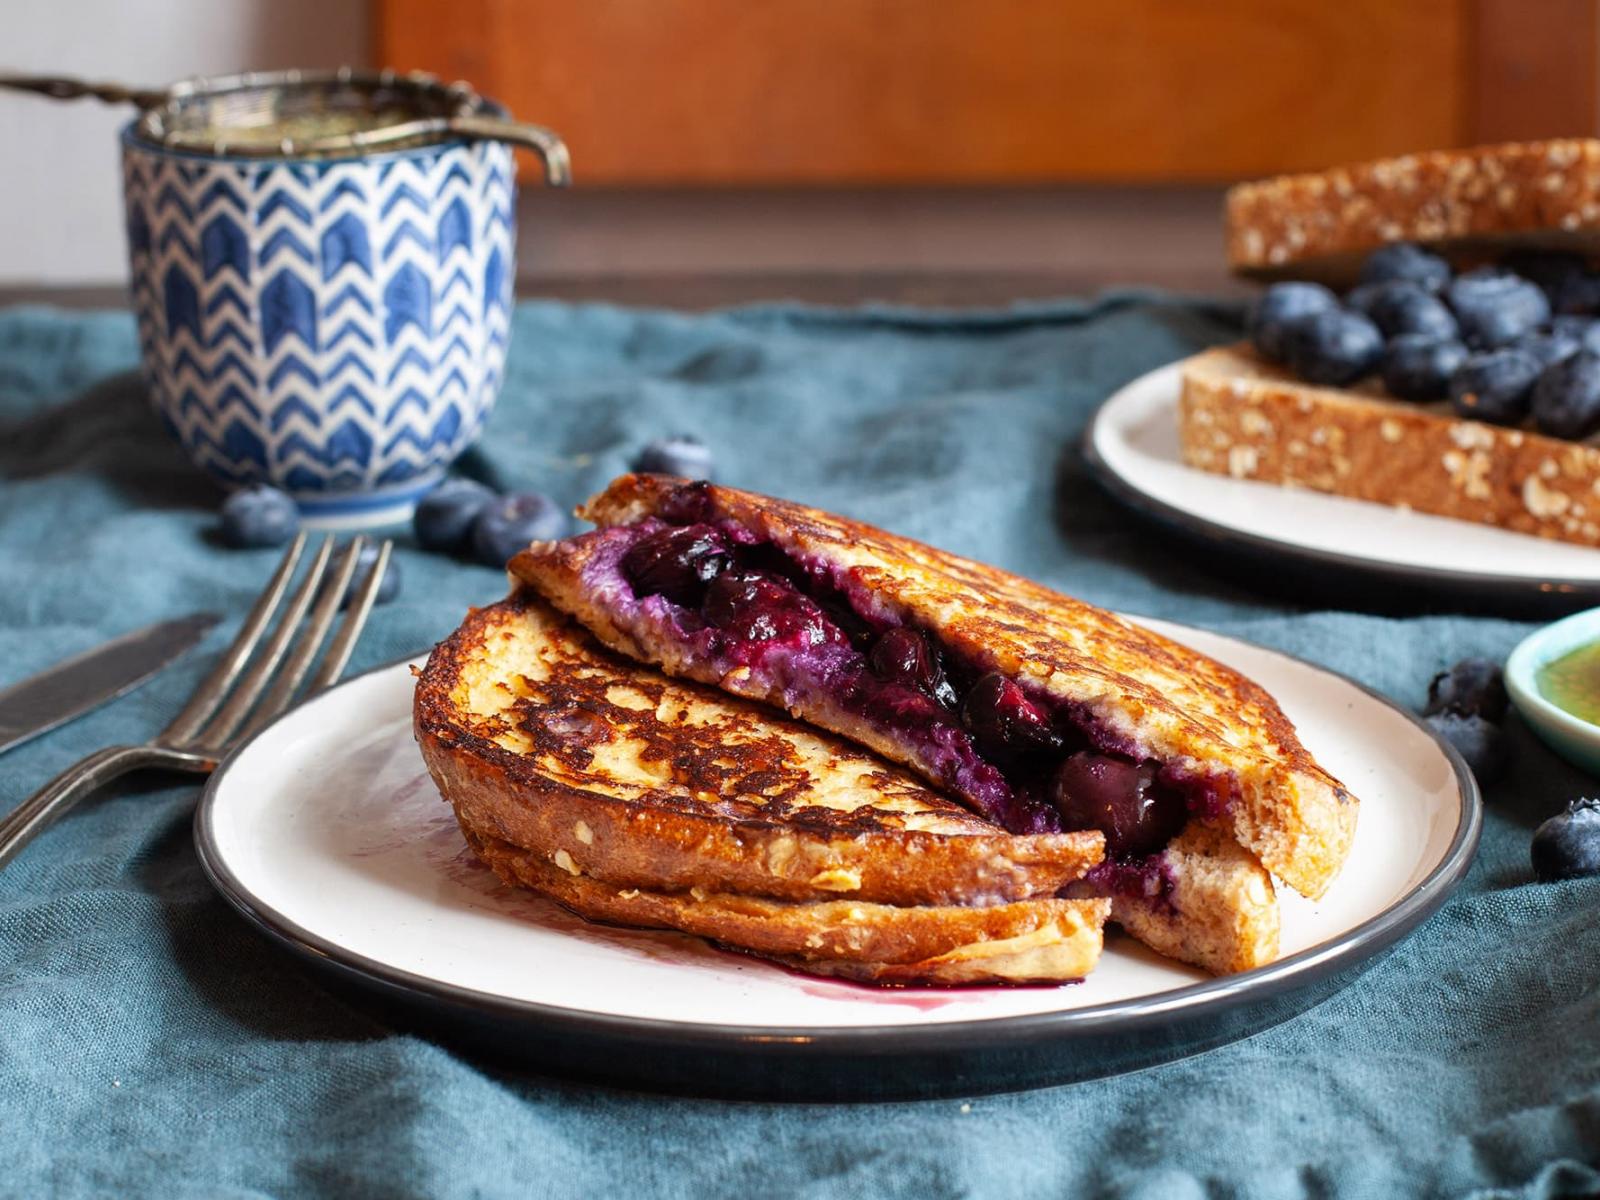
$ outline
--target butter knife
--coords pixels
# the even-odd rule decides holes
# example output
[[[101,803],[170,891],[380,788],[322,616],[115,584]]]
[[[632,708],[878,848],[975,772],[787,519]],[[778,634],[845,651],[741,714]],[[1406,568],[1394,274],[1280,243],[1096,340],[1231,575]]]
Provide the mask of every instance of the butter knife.
[[[216,614],[198,613],[138,629],[57,664],[0,692],[0,754],[130,691],[175,661],[200,641],[219,618]]]

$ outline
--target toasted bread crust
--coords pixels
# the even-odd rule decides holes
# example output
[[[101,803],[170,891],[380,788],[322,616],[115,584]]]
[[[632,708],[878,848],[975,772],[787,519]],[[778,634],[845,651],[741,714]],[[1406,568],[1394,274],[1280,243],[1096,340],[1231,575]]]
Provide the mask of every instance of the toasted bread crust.
[[[947,646],[970,662],[1017,677],[1081,709],[1143,754],[1208,778],[1222,795],[1231,829],[1279,877],[1309,897],[1321,896],[1337,872],[1353,836],[1358,804],[1352,795],[1315,763],[1274,701],[1258,685],[1209,658],[1115,616],[1011,574],[800,504],[708,484],[705,495],[718,519],[730,519],[787,552],[842,573],[862,603],[934,633]],[[582,576],[594,543],[582,537],[556,543],[537,543],[511,561],[512,572],[580,621],[613,649],[695,679],[706,671],[673,655],[667,638],[642,638],[616,624],[604,605],[589,594]],[[634,474],[620,478],[583,508],[583,515],[603,526],[626,524],[655,513],[683,481]],[[905,759],[903,747],[833,712],[796,713],[894,758]],[[783,698],[751,680],[703,678],[737,693],[781,705]]]
[[[710,689],[674,681],[612,654],[540,600],[523,594],[474,612],[432,655],[417,684],[414,727],[426,764],[465,826],[524,848],[537,848],[610,885],[670,891],[700,888],[795,901],[838,899],[901,905],[997,904],[1053,893],[1100,861],[1104,839],[1097,833],[1018,836],[999,830],[900,770],[837,740]]]
[[[1257,277],[1319,278],[1334,283],[1351,282],[1364,255],[1385,242],[1411,239],[1468,257],[1480,257],[1515,244],[1532,242],[1593,253],[1600,248],[1600,140],[1571,138],[1421,153],[1236,185],[1225,201],[1227,254],[1233,270]]]
[[[1600,545],[1600,447],[1462,419],[1375,393],[1303,385],[1240,345],[1207,351],[1185,362],[1179,410],[1181,451],[1186,464],[1215,473],[1320,491],[1590,546]]]
[[[481,833],[463,819],[463,828],[474,851],[506,882],[532,888],[589,919],[637,927],[681,930],[818,973],[883,983],[1060,982],[1084,977],[1098,960],[1109,901],[1044,899],[985,907],[901,907],[840,900],[799,903],[715,892],[667,893],[614,885],[557,867],[543,855]]]

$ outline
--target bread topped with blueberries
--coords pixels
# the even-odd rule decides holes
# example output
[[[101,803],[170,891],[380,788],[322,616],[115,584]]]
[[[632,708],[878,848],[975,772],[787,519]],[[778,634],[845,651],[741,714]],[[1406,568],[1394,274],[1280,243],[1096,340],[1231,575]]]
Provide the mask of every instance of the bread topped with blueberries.
[[[534,890],[593,920],[639,927],[677,929],[814,973],[893,983],[1057,982],[1083,977],[1095,964],[1110,902],[1098,897],[1062,898],[1060,894],[1102,861],[1104,837],[1094,830],[1017,836],[980,818],[903,770],[848,743],[713,689],[672,679],[614,654],[545,602],[524,591],[472,614],[432,654],[416,686],[413,723],[424,760],[474,851],[507,882]]]
[[[1419,156],[1236,187],[1228,201],[1230,255],[1241,270],[1291,276],[1266,288],[1248,316],[1249,344],[1205,352],[1184,364],[1180,418],[1181,453],[1188,465],[1238,478],[1307,488],[1589,546],[1600,540],[1600,272],[1576,247],[1591,233],[1600,251],[1600,142],[1562,141]],[[1341,294],[1316,279],[1337,277],[1360,250],[1354,286]],[[1383,240],[1390,235],[1427,238],[1429,243]],[[1392,219],[1370,218],[1381,207]]]

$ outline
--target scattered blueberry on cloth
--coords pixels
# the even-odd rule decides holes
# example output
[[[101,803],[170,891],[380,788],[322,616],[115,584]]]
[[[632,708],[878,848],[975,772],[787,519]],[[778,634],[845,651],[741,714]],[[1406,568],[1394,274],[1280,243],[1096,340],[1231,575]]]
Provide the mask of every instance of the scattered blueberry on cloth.
[[[1600,1190],[1600,879],[1536,884],[1528,861],[1531,830],[1594,784],[1555,759],[1512,717],[1509,769],[1493,785],[1480,856],[1459,894],[1387,959],[1316,1009],[1240,1043],[1132,1075],[1010,1095],[888,1104],[796,1106],[648,1096],[496,1069],[389,1026],[373,1007],[330,994],[245,926],[203,880],[189,837],[196,785],[148,775],[109,791],[43,835],[0,878],[0,1191],[21,1196],[710,1196],[1231,1198],[1580,1195]],[[1449,615],[1397,617],[1320,610],[1250,588],[1196,552],[1135,522],[1098,492],[1077,459],[1076,441],[1095,405],[1136,374],[1239,333],[1235,309],[1144,294],[972,314],[762,307],[704,316],[537,303],[518,307],[506,388],[482,445],[460,468],[498,490],[538,488],[568,506],[598,488],[663,430],[693,432],[715,453],[719,479],[824,505],[1035,577],[1095,602],[1219,629],[1330,665],[1416,709],[1433,674],[1471,654],[1500,660],[1530,625]],[[166,439],[141,397],[131,317],[32,310],[0,312],[0,681],[9,681],[149,620],[207,607],[240,618],[278,552],[224,550],[213,536],[219,495]],[[406,534],[397,550],[407,586],[373,617],[353,670],[425,648],[505,586],[501,571],[420,551]],[[217,631],[203,652],[123,700],[0,758],[0,805],[8,807],[90,748],[147,736],[174,713],[232,627]]]

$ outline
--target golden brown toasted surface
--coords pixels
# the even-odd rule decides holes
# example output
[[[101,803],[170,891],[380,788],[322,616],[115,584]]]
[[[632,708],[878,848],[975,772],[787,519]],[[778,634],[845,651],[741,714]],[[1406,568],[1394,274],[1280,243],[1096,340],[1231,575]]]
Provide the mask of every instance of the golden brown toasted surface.
[[[698,935],[811,972],[882,983],[929,983],[940,984],[1061,982],[1085,977],[1098,960],[1110,901],[1043,899],[985,907],[901,907],[843,900],[804,903],[705,891],[666,893],[615,885],[557,867],[545,857],[463,825],[473,850],[506,882],[535,889],[588,919],[636,927],[672,929]]]
[[[1396,240],[1418,241],[1469,259],[1493,256],[1516,244],[1532,243],[1593,253],[1600,248],[1600,140],[1569,138],[1413,154],[1236,185],[1225,198],[1228,262],[1237,271],[1259,277],[1317,278],[1336,284],[1353,282],[1362,257],[1379,245]]]
[[[794,900],[845,898],[900,905],[1001,903],[1053,893],[1100,860],[1104,841],[1098,833],[1013,836],[966,811],[903,770],[837,738],[709,688],[674,680],[607,651],[573,621],[526,592],[474,613],[431,656],[415,691],[415,728],[428,768],[465,825],[615,885],[667,890],[701,888]]]
[[[1592,546],[1600,545],[1600,447],[1457,418],[1447,412],[1393,400],[1370,389],[1359,391],[1304,385],[1241,345],[1210,350],[1185,362],[1180,403],[1180,444],[1185,463],[1217,474],[1315,490]]]
[[[1303,748],[1290,722],[1264,689],[1223,665],[1115,615],[1012,574],[801,504],[713,485],[701,485],[714,515],[737,523],[796,557],[825,563],[848,576],[848,585],[881,613],[932,632],[945,646],[974,665],[1022,679],[1080,708],[1143,755],[1207,776],[1227,798],[1227,815],[1236,836],[1292,887],[1312,897],[1322,894],[1342,863],[1354,831],[1358,803]],[[511,561],[512,572],[578,619],[614,648],[681,673],[693,668],[673,659],[659,636],[617,625],[602,599],[588,593],[582,576],[591,544],[580,537],[557,543],[537,543]],[[627,524],[655,513],[683,481],[631,474],[620,478],[580,511],[601,526]],[[905,751],[820,709],[798,714],[905,760]],[[742,680],[707,680],[738,690]]]

